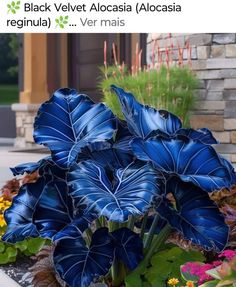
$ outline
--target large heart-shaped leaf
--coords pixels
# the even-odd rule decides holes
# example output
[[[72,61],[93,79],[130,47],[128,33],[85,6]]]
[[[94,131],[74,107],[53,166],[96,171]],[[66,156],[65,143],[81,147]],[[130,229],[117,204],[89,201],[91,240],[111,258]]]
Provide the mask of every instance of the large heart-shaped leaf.
[[[99,142],[93,143],[83,148],[81,152],[78,157],[78,162],[84,161],[90,159],[97,161],[100,164],[107,169],[112,170],[126,167],[128,165],[134,160],[134,156],[130,144],[131,141],[134,137],[130,135],[127,127],[124,123],[119,120],[118,123],[118,129],[115,138],[109,141]]]
[[[36,228],[32,221],[33,213],[40,197],[46,187],[46,181],[44,178],[40,178],[36,183],[31,183],[23,185],[20,189],[19,193],[13,199],[11,207],[5,211],[4,216],[7,224],[7,228],[6,232],[2,237],[3,240],[8,242],[15,243],[18,241],[21,241],[28,237],[38,237],[39,233]]]
[[[111,170],[118,169],[123,167],[123,168],[132,163],[134,159],[134,155],[128,149],[127,142],[124,143],[125,147],[124,146],[125,150],[122,150],[123,146],[115,146],[115,144],[107,143],[103,145],[103,149],[102,147],[97,148],[96,149],[97,145],[92,144],[86,147],[78,157],[79,162],[91,159],[97,162],[105,168]]]
[[[14,176],[19,175],[24,175],[22,174],[26,173],[30,174],[36,171],[41,167],[48,163],[51,159],[51,157],[46,157],[37,162],[30,162],[18,165],[10,169],[12,172]]]
[[[14,197],[12,205],[5,213],[6,222],[8,224],[6,233],[3,237],[4,240],[14,243],[23,240],[28,237],[34,237],[39,236],[48,238],[52,238],[56,233],[62,229],[73,220],[73,211],[72,200],[67,192],[67,186],[65,181],[58,178],[58,167],[55,171],[55,167],[50,164],[43,166],[44,174],[34,183],[30,183],[23,185],[20,189],[19,194]],[[59,169],[59,174],[61,177],[61,169]]]
[[[209,129],[205,128],[200,129],[196,130],[192,129],[182,129],[184,128],[180,129],[176,132],[176,135],[183,135],[189,137],[189,138],[194,140],[198,140],[205,144],[218,144],[218,142],[214,137],[212,133]]]
[[[53,179],[58,179],[65,180],[67,171],[69,170],[62,168],[55,164],[51,157],[51,156],[42,159],[37,162],[31,162],[22,164],[10,169],[14,175],[18,175],[26,173],[30,174],[36,171],[38,172],[40,176],[41,176],[50,175],[48,176],[55,178]]]
[[[214,250],[218,252],[224,249],[227,243],[229,230],[228,226],[225,224],[223,215],[220,212],[217,206],[209,199],[209,195],[203,190],[191,183],[182,182],[178,177],[174,177],[167,181],[167,191],[173,194],[176,202],[175,207],[167,200],[163,200],[157,208],[157,210],[162,217],[166,219],[173,228],[182,233],[184,237],[201,246],[207,250]]]
[[[145,141],[139,138],[134,139],[131,145],[135,154],[139,159],[152,162],[158,170],[170,174],[176,174],[184,181],[190,181],[209,192],[220,189],[224,187],[230,187],[231,181],[231,175],[227,168],[222,163],[216,152],[211,146],[203,144],[199,141],[194,141],[186,137],[178,136],[175,138],[170,139],[164,138],[152,138]]]
[[[68,182],[70,189],[70,193],[78,209],[82,206],[86,206],[86,212],[96,211],[99,216],[106,216],[109,220],[114,221],[123,222],[127,220],[129,215],[138,215],[145,213],[150,206],[153,200],[160,192],[155,170],[148,164],[144,164],[139,162],[133,163],[125,168],[118,169],[113,176],[115,178],[108,177],[104,168],[94,161],[86,161],[74,166],[68,176]]]
[[[43,193],[38,201],[33,214],[33,222],[38,230],[41,237],[48,238],[53,238],[54,235],[68,224],[72,222],[73,218],[73,209],[72,200],[70,196],[68,196],[67,185],[65,181],[54,180],[53,182],[48,183],[44,189]]]
[[[127,122],[128,127],[131,133],[136,136],[140,137],[144,139],[148,137],[153,131],[160,130],[168,134],[174,134],[177,130],[181,128],[182,125],[180,119],[174,115],[166,111],[162,110],[157,110],[151,107],[142,105],[143,104],[138,103],[132,94],[126,92],[122,89],[112,85],[112,89],[117,95],[121,104],[122,110],[123,113]]]
[[[112,236],[114,240],[115,252],[115,258],[120,261],[121,261],[131,270],[135,269],[143,258],[143,244],[141,239],[138,234],[134,233],[134,232],[127,228],[121,228],[112,232],[111,235]]]
[[[116,134],[115,141],[113,141],[113,148],[120,150],[124,151],[123,152],[132,150],[131,149],[130,144],[131,141],[134,137],[135,136],[131,134],[128,128],[128,127],[127,123],[120,120],[118,122],[118,129]]]
[[[53,159],[58,165],[66,168],[72,164],[75,160],[82,147],[86,146],[87,144],[112,138],[113,134],[117,127],[117,121],[111,111],[103,104],[94,104],[94,102],[86,96],[78,93],[74,90],[68,89],[61,89],[54,93],[51,99],[43,104],[40,108],[34,124],[35,128],[34,137],[36,143],[45,145],[51,150]]]
[[[63,229],[56,233],[53,239],[55,241],[63,239],[76,238],[80,237],[83,233],[91,224],[97,217],[96,215],[91,213],[92,214],[86,214],[78,215],[74,218],[72,222],[63,228]]]
[[[64,239],[60,240],[56,246],[54,253],[54,264],[57,271],[60,275],[63,280],[71,287],[88,287],[93,279],[95,279],[100,276],[106,275],[110,268],[113,260],[114,254],[114,249],[112,241],[107,228],[98,229],[93,235],[91,243],[89,248],[87,248],[84,241],[82,237],[79,237],[75,239]]]

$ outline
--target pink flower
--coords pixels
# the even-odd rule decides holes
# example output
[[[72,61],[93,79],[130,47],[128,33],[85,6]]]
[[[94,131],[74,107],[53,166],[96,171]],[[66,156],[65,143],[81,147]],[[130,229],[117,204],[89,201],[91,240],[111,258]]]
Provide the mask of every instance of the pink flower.
[[[220,253],[218,257],[220,258],[224,257],[229,261],[233,259],[235,256],[236,258],[236,251],[232,250],[224,250],[224,251]]]
[[[213,261],[211,264],[215,267],[217,267],[221,265],[222,263],[222,261],[218,260],[217,261]]]
[[[205,273],[206,271],[214,268],[215,266],[212,264],[204,264],[196,262],[188,262],[181,268],[182,272],[187,272],[194,276],[198,277],[198,284],[202,284],[205,282],[213,279],[211,276]]]

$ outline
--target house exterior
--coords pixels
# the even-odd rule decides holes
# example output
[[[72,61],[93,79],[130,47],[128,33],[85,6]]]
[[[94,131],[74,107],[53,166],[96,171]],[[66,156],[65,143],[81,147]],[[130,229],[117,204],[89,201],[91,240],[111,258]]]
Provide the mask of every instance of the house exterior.
[[[31,147],[33,145],[32,128],[35,115],[40,103],[48,99],[55,90],[61,87],[71,87],[87,94],[96,101],[102,98],[98,89],[99,67],[104,64],[104,41],[107,41],[107,59],[108,63],[112,63],[112,44],[115,43],[118,57],[121,62],[125,61],[126,64],[131,65],[135,49],[137,42],[144,51],[142,62],[145,62],[146,35],[140,34],[23,34],[21,39],[20,62],[20,88],[19,103],[13,104],[12,109],[16,114],[16,135],[15,146],[21,148]]]

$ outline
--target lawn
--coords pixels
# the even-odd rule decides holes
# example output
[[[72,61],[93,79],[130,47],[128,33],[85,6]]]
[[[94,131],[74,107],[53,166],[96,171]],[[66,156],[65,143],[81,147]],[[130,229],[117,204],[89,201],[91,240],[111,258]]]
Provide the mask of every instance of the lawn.
[[[0,105],[3,105],[15,103],[19,102],[18,96],[19,97],[18,85],[6,85],[0,84]]]

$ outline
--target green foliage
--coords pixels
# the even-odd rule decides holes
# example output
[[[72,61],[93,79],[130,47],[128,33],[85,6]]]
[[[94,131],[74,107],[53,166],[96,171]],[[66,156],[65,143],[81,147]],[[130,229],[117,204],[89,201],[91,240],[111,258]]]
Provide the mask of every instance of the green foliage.
[[[39,252],[46,242],[46,240],[41,238],[30,238],[20,242],[19,242],[15,244],[11,244],[0,241],[0,265],[1,265],[14,262],[17,260],[17,256],[21,254],[28,256],[31,256]]]
[[[147,284],[149,284],[148,281],[145,280],[144,276],[145,272],[147,269],[147,265],[145,261],[142,261],[137,268],[133,271],[127,276],[126,275],[125,282],[125,286],[128,287],[143,287],[145,286],[144,283]]]
[[[9,55],[12,59],[16,59],[17,61],[18,57],[19,45],[18,39],[16,34],[10,34],[9,47]],[[13,78],[18,76],[18,64],[17,62],[14,66],[10,66],[7,71],[7,72],[11,78],[12,76]]]
[[[60,17],[55,19],[56,25],[57,23],[56,27],[58,27],[58,26],[62,29],[64,29],[65,25],[66,25],[68,24],[68,20],[69,16],[64,16],[66,17],[61,16]]]
[[[134,75],[130,74],[126,67],[114,66],[101,68],[103,76],[102,80],[100,82],[100,88],[104,95],[104,102],[111,108],[113,112],[121,118],[123,117],[119,105],[118,99],[110,90],[110,85],[114,84],[134,94],[141,103],[149,105],[159,109],[165,109],[177,115],[184,120],[184,125],[188,125],[188,113],[193,108],[195,100],[194,99],[194,89],[198,87],[198,82],[195,76],[188,67],[176,67],[176,66],[168,68],[163,66],[158,70],[155,69],[146,71],[142,70]]]
[[[155,287],[166,287],[166,283],[169,278],[181,278],[180,267],[185,263],[189,261],[202,261],[206,258],[199,252],[195,251],[185,251],[178,247],[173,247],[168,249],[163,250],[153,255],[150,261],[150,265],[148,266],[143,263],[141,264],[131,273],[125,278],[126,287],[142,287],[146,286]],[[184,284],[184,280],[182,283]]]
[[[0,34],[0,84],[17,84],[18,82],[18,53],[19,47],[18,36],[15,34]],[[1,92],[1,96],[3,95]]]

